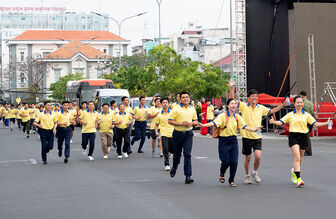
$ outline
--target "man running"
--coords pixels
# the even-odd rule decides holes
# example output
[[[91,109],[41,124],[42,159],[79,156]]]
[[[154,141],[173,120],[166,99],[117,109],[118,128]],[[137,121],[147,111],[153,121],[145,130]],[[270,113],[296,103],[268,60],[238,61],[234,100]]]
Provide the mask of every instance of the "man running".
[[[184,167],[185,183],[188,184],[195,182],[191,178],[192,172],[191,159],[191,155],[193,139],[193,131],[192,133],[193,126],[198,124],[197,118],[197,114],[195,108],[189,105],[190,103],[190,96],[188,92],[180,92],[181,101],[180,105],[175,106],[170,114],[168,123],[174,126],[173,139],[174,151],[173,166],[170,172],[170,176],[173,177],[175,176],[177,168],[180,162],[182,150],[183,150],[184,160]]]
[[[134,136],[131,142],[131,145],[133,145],[136,141],[141,140],[138,149],[138,153],[144,153],[142,150],[143,146],[145,142],[146,136],[146,130],[147,122],[146,122],[148,110],[146,106],[145,105],[146,101],[144,96],[141,96],[139,99],[140,105],[134,108],[134,117],[135,121],[134,126]]]
[[[160,98],[156,98],[154,102],[154,106],[152,106],[149,110],[148,114],[148,118],[151,119],[150,128],[150,135],[152,139],[152,157],[154,157],[155,156],[156,140],[158,140],[159,147],[160,151],[159,156],[162,157],[163,157],[162,149],[161,138],[157,136],[155,129],[157,116],[158,116],[161,111],[161,105]]]
[[[106,103],[105,102],[102,106],[102,111],[103,111],[100,116],[99,123],[98,121],[100,128],[100,136],[102,148],[104,154],[103,158],[106,159],[108,159],[109,152],[112,145],[113,135],[113,125],[112,123],[114,119],[114,113],[110,112],[109,109],[109,105]]]
[[[88,102],[88,108],[87,112],[82,113],[79,119],[79,121],[82,125],[82,154],[86,156],[86,151],[88,143],[89,143],[89,147],[88,158],[89,162],[94,160],[93,155],[95,144],[96,130],[98,127],[99,116],[97,112],[93,109],[95,109],[95,105],[93,101]]]
[[[39,131],[42,148],[41,146],[41,153],[43,164],[47,164],[47,153],[51,150],[53,149],[54,139],[54,135],[56,134],[57,122],[57,117],[54,112],[53,114],[51,111],[51,103],[49,102],[45,102],[45,109],[43,113],[38,114],[38,115],[33,124],[35,126],[39,127]]]

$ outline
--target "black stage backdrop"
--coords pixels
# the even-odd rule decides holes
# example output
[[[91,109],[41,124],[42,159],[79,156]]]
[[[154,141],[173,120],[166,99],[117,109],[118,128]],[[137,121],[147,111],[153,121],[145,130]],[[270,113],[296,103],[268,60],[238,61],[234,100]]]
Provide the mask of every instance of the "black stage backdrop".
[[[247,57],[247,84],[248,90],[253,89],[257,89],[259,93],[265,93],[273,96],[277,96],[289,64],[289,45],[288,22],[288,6],[286,0],[282,0],[277,4],[272,0],[246,0],[246,23]],[[285,96],[289,90],[289,72],[281,92],[279,96]]]

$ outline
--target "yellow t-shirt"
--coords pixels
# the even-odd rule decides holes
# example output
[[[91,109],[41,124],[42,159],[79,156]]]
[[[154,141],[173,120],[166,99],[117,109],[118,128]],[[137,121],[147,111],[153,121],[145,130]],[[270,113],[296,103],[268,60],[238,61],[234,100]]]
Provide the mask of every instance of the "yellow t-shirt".
[[[35,109],[36,108],[31,108],[30,110],[29,108],[30,118],[31,119],[36,119],[37,115]]]
[[[213,120],[214,118],[214,111],[213,113],[214,109],[214,107],[211,103],[207,108],[207,120]]]
[[[101,117],[99,117],[101,121],[99,125],[100,127],[100,132],[102,133],[104,132],[113,134],[113,129],[111,128],[112,124],[112,122],[114,119],[114,115],[113,113],[108,111],[107,115],[102,112],[99,116]]]
[[[114,109],[110,107],[109,109],[110,110],[108,111],[114,115],[118,113],[119,111],[119,109],[117,108]]]
[[[148,112],[150,115],[153,115],[157,113],[161,113],[160,112],[162,109],[160,107],[154,106],[150,108]],[[151,121],[150,128],[151,130],[155,129],[156,122],[157,116],[152,118],[151,117]]]
[[[125,112],[122,115],[121,112],[119,112],[115,115],[114,120],[114,122],[117,122],[122,121],[122,123],[115,126],[120,129],[126,129],[129,125],[126,124],[130,122],[131,120],[132,122],[132,117],[129,113]]]
[[[220,128],[220,133],[218,134],[222,137],[235,136],[237,135],[237,121],[238,119],[238,125],[241,130],[242,130],[247,126],[245,122],[241,116],[237,114],[230,115],[229,111],[227,111],[225,112],[220,114],[213,122],[215,126]],[[224,130],[224,128],[226,124],[226,119],[228,116],[229,120],[226,128]],[[236,121],[235,115],[237,118],[237,120]]]
[[[177,106],[180,105],[176,102],[175,102],[171,104],[171,109],[173,109]]]
[[[174,107],[170,115],[169,116],[169,120],[173,120],[180,123],[181,122],[185,121],[189,122],[196,121],[197,119],[197,114],[195,108],[189,105],[186,109],[182,104],[179,105]],[[187,131],[191,131],[193,127],[181,126],[174,126],[174,128],[176,131],[180,131],[182,132]]]
[[[22,122],[26,122],[30,120],[29,109],[29,108],[26,109],[24,108],[21,109],[21,114],[20,115],[22,118]]]
[[[8,119],[9,109],[4,109],[3,112],[3,116],[6,118],[4,119]]]
[[[57,116],[56,114],[51,112],[48,113],[47,114],[45,110],[44,112],[40,113],[34,121],[41,124],[43,129],[45,129],[49,130],[53,129],[55,124],[57,121]]]
[[[16,110],[17,109],[9,109],[8,111],[7,118],[11,119],[15,118]]]
[[[98,113],[94,111],[91,113],[87,111],[85,112],[83,112],[80,117],[81,120],[87,123],[86,125],[82,124],[82,133],[95,133],[96,131],[96,121],[100,120],[99,119],[99,115]]]
[[[160,134],[162,136],[169,137],[167,138],[172,138],[172,134],[174,130],[174,126],[169,124],[168,121],[168,119],[172,110],[168,109],[168,112],[166,113],[162,112],[164,111],[162,110],[157,117],[156,122],[156,124],[159,124]]]
[[[249,103],[247,103],[240,101],[238,107],[241,112],[243,120],[244,120],[249,127],[254,128],[261,127],[262,119],[263,115],[264,116],[270,115],[271,109],[259,104],[257,104],[254,110],[252,108]],[[249,132],[243,129],[242,129],[240,134],[243,138],[254,139],[260,139],[262,135],[259,135],[255,132]]]
[[[297,110],[294,110],[294,111],[287,114],[282,118],[280,120],[283,124],[288,123],[289,125],[289,132],[298,133],[308,133],[309,130],[307,126],[307,123],[314,125],[316,122],[316,120],[308,113],[302,110],[302,113],[300,114],[295,111]]]
[[[18,109],[16,109],[17,114],[16,115],[17,120],[18,119],[22,119],[21,115],[19,114],[21,114],[21,110],[22,108]]]
[[[75,110],[74,108],[70,110],[69,108],[69,110],[72,118],[75,119],[76,119],[77,115],[77,113],[76,109]]]
[[[131,115],[134,114],[133,109],[129,106],[128,105],[125,109],[125,112]],[[118,111],[119,111],[119,110],[118,109]]]
[[[148,110],[146,106],[142,107],[139,104],[139,106],[134,108],[134,116],[139,118],[138,119],[138,120],[135,121],[146,121],[147,117]]]
[[[80,109],[78,112],[78,116],[80,117],[83,112],[87,111],[87,109],[83,110],[84,109]]]
[[[62,110],[58,111],[60,112],[55,113],[57,116],[57,120],[58,122],[63,124],[66,123],[66,125],[58,125],[61,127],[68,127],[70,125],[71,115],[70,111],[69,110],[66,112],[65,112]]]

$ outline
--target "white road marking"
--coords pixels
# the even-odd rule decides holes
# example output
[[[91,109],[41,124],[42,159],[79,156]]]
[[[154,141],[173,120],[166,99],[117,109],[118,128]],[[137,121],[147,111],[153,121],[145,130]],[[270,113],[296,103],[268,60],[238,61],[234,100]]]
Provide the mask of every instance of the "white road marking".
[[[195,159],[207,159],[209,157],[195,157]]]

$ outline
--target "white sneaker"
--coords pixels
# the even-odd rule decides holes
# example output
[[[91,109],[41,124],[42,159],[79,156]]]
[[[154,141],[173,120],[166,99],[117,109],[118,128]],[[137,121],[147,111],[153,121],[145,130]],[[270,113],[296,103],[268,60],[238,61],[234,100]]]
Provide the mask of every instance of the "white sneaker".
[[[92,156],[88,156],[88,160],[91,161],[95,160],[94,159]]]
[[[82,149],[82,154],[85,155],[86,155],[86,150]]]
[[[107,151],[110,152],[111,147],[107,147]]]
[[[74,143],[72,142],[74,141],[70,140],[70,144]]]
[[[108,159],[108,155],[104,155],[103,159],[104,157],[104,159]]]
[[[247,184],[252,184],[252,182],[251,177],[252,179],[251,175],[247,175],[246,174],[244,183]]]
[[[252,175],[256,183],[261,183],[261,179],[258,174],[257,172],[254,172]]]
[[[122,155],[118,155],[118,159],[122,159]]]
[[[160,157],[163,157],[163,153],[161,151],[159,154]]]
[[[170,171],[170,166],[165,166],[165,171]]]
[[[122,153],[122,155],[126,158],[128,158],[128,154],[126,153]]]

